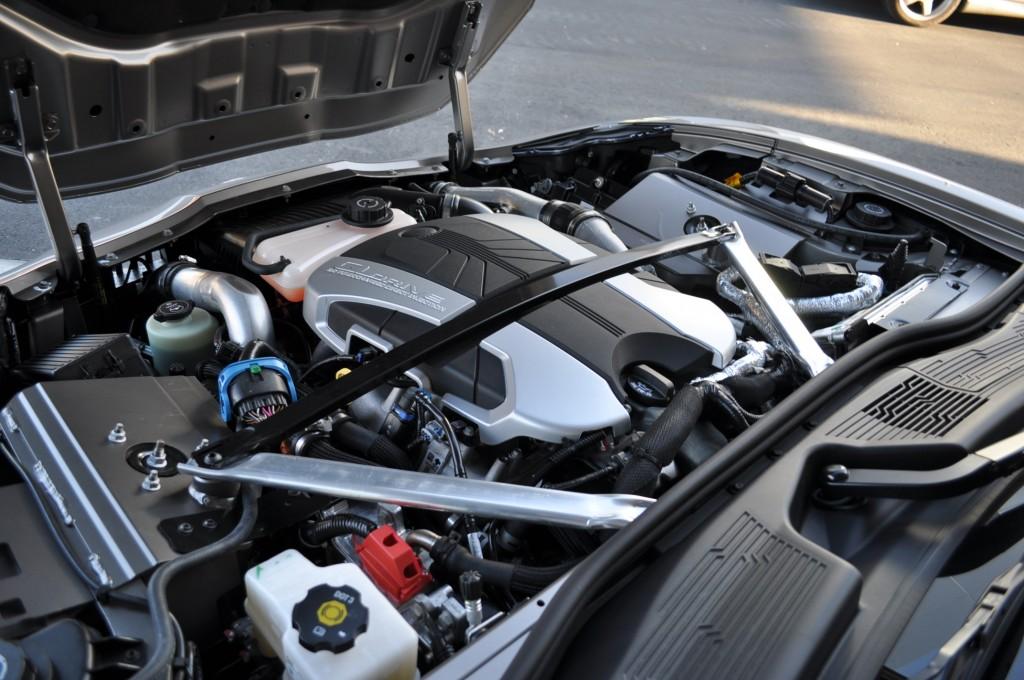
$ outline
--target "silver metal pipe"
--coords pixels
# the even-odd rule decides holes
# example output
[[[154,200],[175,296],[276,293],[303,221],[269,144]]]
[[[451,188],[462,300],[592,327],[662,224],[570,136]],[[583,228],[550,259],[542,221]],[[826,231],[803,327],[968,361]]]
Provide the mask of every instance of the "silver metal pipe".
[[[274,337],[272,320],[266,300],[258,288],[252,283],[236,275],[205,270],[191,266],[178,266],[168,272],[164,285],[170,295],[175,298],[189,300],[198,306],[209,311],[220,313],[224,318],[229,338],[242,346],[252,340],[259,339],[273,345]]]
[[[472,199],[487,204],[497,205],[507,211],[539,219],[547,200],[524,191],[512,188],[499,186],[485,187],[465,187],[450,183],[438,183],[432,187],[437,193],[446,194],[453,193],[463,198]]]
[[[544,213],[549,201],[524,191],[512,188],[499,186],[479,187],[464,187],[451,183],[436,183],[432,189],[446,195],[456,195],[463,199],[468,199],[498,206],[507,211],[537,219],[547,224]],[[582,213],[568,225],[567,234],[598,246],[610,252],[624,252],[628,249],[624,242],[616,235],[608,222],[596,211],[590,210]]]
[[[748,292],[769,317],[779,337],[811,376],[818,375],[832,364],[832,359],[826,355],[760,263],[744,238],[737,222],[732,224],[734,234],[731,238],[721,241],[721,245],[726,251],[733,265],[746,284]]]
[[[586,529],[615,529],[629,524],[655,501],[651,498],[620,494],[591,494],[436,475],[431,474],[269,453],[257,453],[225,468],[203,468],[191,461],[178,466],[180,472],[212,479],[240,482],[361,501],[390,503],[401,506],[495,518],[514,519],[541,524]]]

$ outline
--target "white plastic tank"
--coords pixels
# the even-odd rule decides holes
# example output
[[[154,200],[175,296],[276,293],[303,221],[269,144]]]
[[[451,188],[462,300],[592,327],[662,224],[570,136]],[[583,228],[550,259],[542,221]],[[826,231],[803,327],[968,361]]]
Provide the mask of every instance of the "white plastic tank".
[[[252,260],[259,264],[272,264],[280,261],[282,257],[290,261],[286,268],[279,273],[262,276],[265,280],[289,301],[298,302],[303,299],[305,285],[312,272],[329,259],[343,253],[364,241],[390,231],[414,225],[416,221],[412,216],[399,209],[392,209],[378,197],[367,196],[356,198],[354,203],[376,201],[383,205],[386,212],[381,212],[377,205],[367,205],[358,211],[353,208],[347,220],[341,219],[263,240],[257,245]]]
[[[245,576],[246,599],[245,608],[252,620],[261,643],[281,658],[285,666],[285,677],[294,680],[321,680],[327,678],[344,678],[348,680],[411,680],[417,676],[417,634],[359,567],[351,563],[317,567],[296,550],[287,550],[249,570]]]

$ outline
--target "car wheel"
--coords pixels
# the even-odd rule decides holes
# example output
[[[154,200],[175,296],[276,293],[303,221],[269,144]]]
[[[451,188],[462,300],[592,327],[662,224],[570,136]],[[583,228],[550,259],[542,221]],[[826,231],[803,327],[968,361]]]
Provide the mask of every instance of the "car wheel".
[[[882,0],[891,15],[902,22],[911,26],[924,27],[936,25],[946,20],[958,10],[963,0]]]

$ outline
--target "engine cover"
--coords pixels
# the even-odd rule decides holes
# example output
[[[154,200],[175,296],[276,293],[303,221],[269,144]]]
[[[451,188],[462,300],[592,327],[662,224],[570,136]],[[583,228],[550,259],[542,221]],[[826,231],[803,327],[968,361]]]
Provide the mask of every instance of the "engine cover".
[[[622,433],[629,427],[622,376],[627,367],[644,362],[680,380],[722,368],[734,354],[736,338],[730,319],[712,302],[680,293],[657,278],[625,274],[591,286],[546,305],[493,334],[475,348],[420,367],[412,375],[457,412],[478,425],[483,443],[496,444],[521,435],[554,443],[609,426]],[[396,230],[365,241],[321,266],[309,279],[304,297],[304,318],[327,344],[342,354],[368,344],[387,351],[448,320],[502,289],[598,256],[599,252],[528,217],[502,214],[453,217]]]

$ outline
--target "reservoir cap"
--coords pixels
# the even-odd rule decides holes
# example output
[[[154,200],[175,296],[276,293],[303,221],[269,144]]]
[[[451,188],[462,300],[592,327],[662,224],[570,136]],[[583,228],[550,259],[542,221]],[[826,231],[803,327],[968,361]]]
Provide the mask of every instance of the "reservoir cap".
[[[350,586],[334,586],[323,584],[311,588],[304,599],[295,605],[292,614],[292,625],[299,633],[299,642],[305,648],[313,652],[322,651],[341,653],[349,649],[354,645],[356,637],[367,631],[369,611],[361,602],[360,592]]]
[[[159,305],[153,315],[154,320],[161,322],[180,320],[188,317],[192,312],[194,308],[194,304],[190,301],[184,300],[170,300]]]

